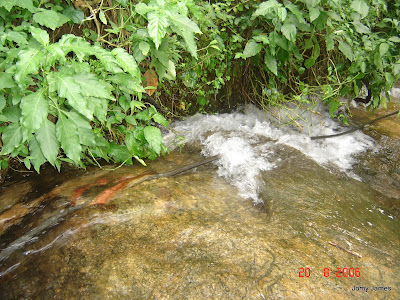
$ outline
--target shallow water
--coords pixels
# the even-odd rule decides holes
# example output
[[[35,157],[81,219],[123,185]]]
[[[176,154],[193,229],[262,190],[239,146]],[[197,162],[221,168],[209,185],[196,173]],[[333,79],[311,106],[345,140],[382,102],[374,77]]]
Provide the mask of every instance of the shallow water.
[[[155,172],[164,172],[202,159],[203,155],[219,154],[221,158],[216,162],[176,176],[144,182],[123,190],[104,205],[86,205],[63,216],[61,212],[71,208],[71,202],[79,187],[88,187],[77,200],[76,207],[94,199],[105,190],[120,182],[124,177],[138,175],[149,170],[140,166],[124,167],[114,170],[68,171],[48,180],[45,197],[40,193],[38,178],[28,178],[3,188],[0,199],[7,198],[0,220],[3,230],[0,239],[0,299],[52,298],[57,299],[122,299],[169,299],[243,298],[250,299],[311,299],[316,298],[398,299],[400,295],[400,229],[398,202],[364,180],[365,163],[370,164],[368,159],[384,156],[374,140],[359,132],[341,141],[310,142],[308,135],[271,127],[259,112],[250,107],[246,113],[210,117],[198,116],[174,127],[185,135],[190,143],[181,153],[176,151],[148,165]],[[318,134],[333,131],[332,127],[312,129]],[[375,173],[390,176],[389,169]],[[43,230],[30,234],[44,223]],[[19,194],[13,198],[12,190],[18,190]],[[375,176],[381,185],[387,182]],[[7,211],[8,220],[1,219]]]

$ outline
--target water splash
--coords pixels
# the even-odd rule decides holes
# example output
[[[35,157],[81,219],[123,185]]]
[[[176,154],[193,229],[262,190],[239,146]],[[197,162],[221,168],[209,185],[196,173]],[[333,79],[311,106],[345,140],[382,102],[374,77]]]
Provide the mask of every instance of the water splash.
[[[279,145],[285,145],[298,150],[322,166],[329,168],[333,167],[341,171],[349,171],[354,163],[354,155],[366,150],[374,145],[373,140],[359,131],[337,138],[311,141],[310,136],[333,134],[345,129],[337,122],[329,118],[328,112],[321,111],[319,122],[311,123],[311,116],[303,116],[303,121],[299,121],[309,132],[303,133],[290,127],[280,128],[274,125],[267,114],[253,106],[249,105],[242,110],[231,114],[209,115],[197,115],[180,122],[176,122],[173,126],[176,131],[184,136],[187,143],[199,143],[202,147],[202,153],[207,156],[219,155],[221,159],[216,163],[219,167],[218,173],[239,189],[239,193],[242,197],[253,199],[255,203],[263,202],[258,196],[260,188],[258,178],[261,172],[270,170],[276,166],[280,159],[279,154]]]

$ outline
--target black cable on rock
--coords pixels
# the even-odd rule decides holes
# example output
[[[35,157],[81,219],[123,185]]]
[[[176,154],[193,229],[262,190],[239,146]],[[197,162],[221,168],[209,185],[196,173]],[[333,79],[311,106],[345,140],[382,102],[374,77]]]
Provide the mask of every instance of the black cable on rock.
[[[317,136],[311,137],[311,140],[324,139],[341,136],[347,134],[351,133],[364,128],[364,127],[373,123],[377,121],[385,118],[399,113],[400,111],[400,110],[398,110],[393,112],[377,118],[362,124],[362,125],[359,126],[350,130],[340,133],[331,135],[327,135]]]

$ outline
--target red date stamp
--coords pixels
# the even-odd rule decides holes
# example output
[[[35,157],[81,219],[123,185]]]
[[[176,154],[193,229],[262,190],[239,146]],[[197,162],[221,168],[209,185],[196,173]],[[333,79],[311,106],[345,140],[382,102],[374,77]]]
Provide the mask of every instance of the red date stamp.
[[[361,276],[361,272],[360,268],[336,268],[335,272],[334,270],[333,272],[334,276],[338,277],[339,278],[354,277],[358,277],[357,278]],[[310,277],[311,275],[311,269],[307,267],[305,268],[299,268],[298,271],[298,276],[301,277]],[[331,274],[331,270],[328,268],[324,268],[322,274],[325,277],[329,277]]]

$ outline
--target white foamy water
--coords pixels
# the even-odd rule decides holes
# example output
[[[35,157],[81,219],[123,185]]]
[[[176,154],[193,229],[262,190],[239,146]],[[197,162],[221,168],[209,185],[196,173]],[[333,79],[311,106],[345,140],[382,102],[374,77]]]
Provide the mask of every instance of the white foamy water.
[[[342,171],[350,170],[354,161],[354,155],[363,151],[373,146],[373,140],[359,131],[335,138],[316,140],[311,140],[309,136],[328,135],[344,131],[348,128],[342,128],[339,123],[329,118],[327,113],[321,111],[321,119],[310,126],[310,122],[303,122],[308,131],[307,133],[301,133],[294,129],[287,126],[279,128],[273,125],[262,111],[253,106],[248,106],[241,112],[216,115],[198,115],[191,117],[184,121],[176,122],[173,126],[177,132],[185,137],[187,143],[199,143],[205,156],[219,155],[220,159],[216,163],[218,167],[218,174],[224,177],[232,184],[238,188],[240,196],[253,199],[255,203],[262,202],[258,195],[260,185],[258,178],[261,172],[271,170],[279,160],[279,153],[275,153],[277,145],[281,144],[295,148],[324,167],[335,167]]]

